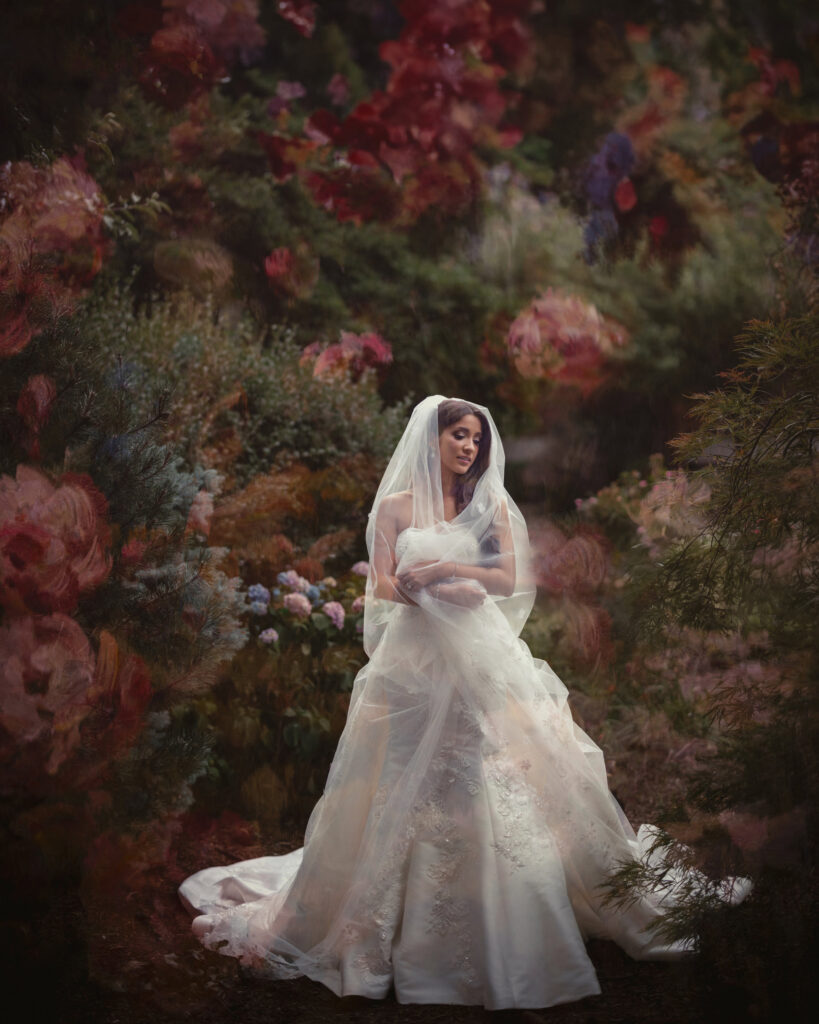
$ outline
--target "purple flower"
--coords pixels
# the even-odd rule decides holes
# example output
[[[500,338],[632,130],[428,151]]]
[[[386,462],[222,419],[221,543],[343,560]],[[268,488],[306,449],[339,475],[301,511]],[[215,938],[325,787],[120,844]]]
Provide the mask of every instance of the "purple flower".
[[[282,585],[287,587],[292,591],[303,593],[310,587],[310,582],[293,570],[285,572],[280,572],[277,577],[277,581]]]
[[[260,615],[264,615],[268,610],[268,603],[261,601],[253,601],[250,605],[250,610],[253,614]]]
[[[345,618],[345,612],[343,607],[338,601],[327,602],[322,606],[322,610],[339,630],[343,627]]]
[[[301,593],[294,592],[285,595],[283,603],[286,609],[299,618],[306,618],[310,615],[312,608],[311,604],[307,597]]]
[[[369,572],[369,563],[366,561],[358,561],[351,568],[352,573],[363,576],[368,576]]]
[[[271,596],[269,590],[261,584],[255,583],[248,588],[248,594],[252,602],[261,602],[268,605]]]
[[[364,609],[364,605],[365,599],[363,595],[356,597],[352,604],[351,609],[351,613],[356,614],[361,613]]]
[[[278,632],[272,628],[268,628],[259,633],[259,640],[266,644],[269,644],[277,642],[279,638]]]

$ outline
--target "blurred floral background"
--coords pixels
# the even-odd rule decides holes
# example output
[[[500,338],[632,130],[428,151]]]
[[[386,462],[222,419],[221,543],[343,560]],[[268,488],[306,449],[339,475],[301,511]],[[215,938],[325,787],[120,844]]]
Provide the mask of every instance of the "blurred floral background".
[[[364,524],[380,474],[414,403],[431,392],[463,396],[490,406],[507,444],[507,483],[530,521],[540,594],[524,638],[568,682],[575,718],[605,749],[612,788],[633,822],[658,821],[710,875],[750,874],[755,893],[738,909],[692,894],[670,925],[701,936],[694,968],[629,967],[598,950],[609,1002],[554,1010],[564,1020],[606,1020],[619,999],[630,1020],[803,1019],[815,1005],[817,920],[819,474],[819,16],[808,2],[629,0],[603,8],[586,0],[88,0],[29,0],[6,13],[0,72],[0,856],[4,877],[2,959],[16,985],[58,1020],[226,1020],[241,998],[245,1020],[319,1020],[329,1006],[310,983],[254,988],[233,963],[197,946],[174,888],[197,868],[299,847],[309,811],[321,793],[363,654]],[[615,899],[652,882],[649,871],[613,879]],[[451,1020],[481,1013],[453,1007]]]

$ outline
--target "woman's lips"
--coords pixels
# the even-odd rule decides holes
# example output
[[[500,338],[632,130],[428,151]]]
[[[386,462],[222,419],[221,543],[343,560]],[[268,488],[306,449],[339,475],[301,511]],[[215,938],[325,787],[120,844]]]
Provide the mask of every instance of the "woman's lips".
[[[465,465],[470,465],[471,463],[471,459],[463,457],[458,457],[458,461]]]

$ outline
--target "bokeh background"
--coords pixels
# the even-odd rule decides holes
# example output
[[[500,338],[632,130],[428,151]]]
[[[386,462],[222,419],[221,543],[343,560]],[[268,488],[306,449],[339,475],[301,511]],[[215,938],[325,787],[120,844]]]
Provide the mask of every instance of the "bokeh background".
[[[415,402],[434,392],[488,404],[507,443],[507,484],[529,519],[540,593],[524,639],[566,679],[576,720],[605,748],[612,788],[634,824],[654,820],[708,876],[751,875],[755,893],[739,908],[724,908],[711,889],[691,893],[669,926],[700,935],[698,957],[687,965],[634,965],[605,944],[592,944],[605,996],[552,1011],[552,1020],[803,1020],[815,1006],[819,583],[817,290],[819,161],[819,15],[811,2],[744,0],[326,0],[31,0],[4,12],[0,58],[0,848],[4,901],[0,957],[12,985],[57,1021],[320,1020],[330,1013],[420,1021],[484,1019],[481,1010],[341,1004],[311,981],[262,985],[194,941],[174,887],[197,868],[298,847],[342,728],[361,652],[365,519],[381,472]],[[612,880],[615,898],[653,882],[636,869]]]

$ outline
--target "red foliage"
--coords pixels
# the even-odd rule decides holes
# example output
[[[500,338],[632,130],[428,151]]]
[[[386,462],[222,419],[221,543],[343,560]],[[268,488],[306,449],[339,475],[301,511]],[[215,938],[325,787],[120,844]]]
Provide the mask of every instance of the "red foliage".
[[[310,0],[278,0],[276,8],[281,17],[293,24],[299,33],[306,38],[311,37],[315,29],[316,17],[316,4]]]
[[[374,332],[358,335],[342,331],[340,335],[340,342],[323,349],[315,342],[304,349],[301,359],[303,366],[315,359],[313,366],[314,376],[339,374],[343,375],[350,374],[354,380],[358,380],[366,368],[386,365],[392,362],[392,350],[391,345]]]
[[[387,86],[356,106],[341,123],[329,110],[315,111],[303,129],[307,142],[334,149],[309,154],[317,158],[332,155],[331,167],[314,166],[306,181],[316,201],[342,221],[360,222],[373,219],[411,223],[429,209],[445,214],[462,212],[472,204],[482,188],[482,167],[474,152],[478,145],[502,146],[515,145],[521,135],[500,126],[514,96],[501,90],[500,83],[509,71],[523,72],[531,53],[530,37],[521,19],[531,5],[529,0],[406,0],[400,7],[406,22],[399,38],[382,44],[379,56],[393,68]],[[283,156],[284,142],[275,145],[265,144],[274,174],[282,181],[296,170],[297,160]],[[345,94],[337,75],[331,84],[330,95],[336,105],[343,103]]]
[[[305,163],[318,147],[317,143],[305,138],[292,138],[278,133],[268,134],[258,132],[257,139],[267,155],[273,175],[279,182],[285,182]]]
[[[71,159],[62,157],[47,168],[37,168],[26,162],[10,163],[0,168],[0,265],[0,357],[19,352],[41,330],[52,316],[65,312],[93,279],[101,267],[106,244],[103,234],[103,201],[96,183],[85,171],[81,156]]]
[[[111,563],[108,551],[110,533],[106,518],[107,502],[88,476],[66,473],[56,487],[40,470],[20,464],[15,479],[7,476],[0,477],[0,604],[11,614],[69,612],[76,608],[80,595],[97,587],[108,575]]]
[[[140,78],[143,85],[153,97],[174,108],[212,87],[236,63],[249,64],[261,54],[265,40],[265,32],[258,23],[258,0],[163,0],[163,26],[153,34]]]

